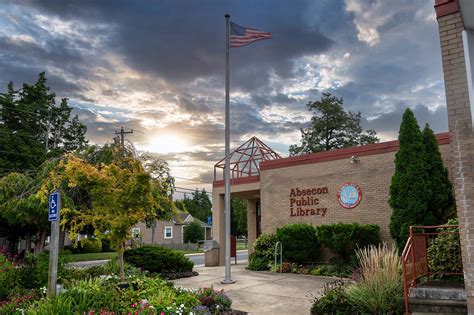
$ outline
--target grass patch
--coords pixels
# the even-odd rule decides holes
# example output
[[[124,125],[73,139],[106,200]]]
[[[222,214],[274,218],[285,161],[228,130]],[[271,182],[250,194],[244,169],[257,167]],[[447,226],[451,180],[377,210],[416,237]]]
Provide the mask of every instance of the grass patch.
[[[243,250],[248,249],[247,243],[238,243],[236,244],[237,250]]]
[[[105,260],[112,259],[118,256],[116,252],[102,252],[100,253],[90,253],[72,254],[72,255],[68,257],[68,261],[73,262],[89,261],[96,260]]]

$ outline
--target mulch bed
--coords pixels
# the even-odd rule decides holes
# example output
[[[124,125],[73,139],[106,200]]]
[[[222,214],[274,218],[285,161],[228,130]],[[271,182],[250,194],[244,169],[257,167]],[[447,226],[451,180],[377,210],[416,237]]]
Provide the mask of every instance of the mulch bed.
[[[163,273],[159,275],[162,277],[168,280],[173,280],[177,279],[191,277],[200,275],[198,274],[200,273],[193,271],[189,271],[187,272],[168,273]]]

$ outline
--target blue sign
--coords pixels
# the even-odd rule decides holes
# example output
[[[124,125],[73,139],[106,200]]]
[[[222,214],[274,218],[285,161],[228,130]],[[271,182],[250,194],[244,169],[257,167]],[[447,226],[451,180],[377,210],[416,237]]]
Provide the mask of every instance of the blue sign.
[[[208,225],[212,225],[212,216],[208,216],[207,219],[207,223]]]
[[[49,195],[49,213],[48,217],[49,221],[57,221],[59,216],[60,206],[59,204],[60,200],[60,196],[59,192],[54,192]]]

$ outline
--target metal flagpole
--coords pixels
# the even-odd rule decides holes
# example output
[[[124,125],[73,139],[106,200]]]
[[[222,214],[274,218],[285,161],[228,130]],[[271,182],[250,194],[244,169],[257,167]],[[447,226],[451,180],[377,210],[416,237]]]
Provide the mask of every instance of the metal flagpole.
[[[224,209],[225,219],[225,277],[222,283],[227,284],[234,283],[235,281],[231,279],[231,270],[230,247],[230,198],[230,127],[230,110],[229,87],[230,83],[229,66],[230,34],[230,14],[225,14],[226,22],[226,69],[225,114],[225,166],[224,170],[225,190],[225,205]]]

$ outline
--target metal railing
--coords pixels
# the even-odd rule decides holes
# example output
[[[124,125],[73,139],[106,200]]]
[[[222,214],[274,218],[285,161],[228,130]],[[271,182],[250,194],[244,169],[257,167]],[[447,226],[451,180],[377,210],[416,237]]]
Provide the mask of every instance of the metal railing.
[[[278,254],[279,254],[280,258],[280,273],[282,273],[282,244],[279,240],[275,245],[274,258],[274,265],[275,271],[276,273],[277,264],[277,260]],[[280,251],[278,252],[278,249],[280,249]]]
[[[412,289],[416,287],[421,277],[429,277],[445,275],[463,275],[461,256],[461,250],[459,234],[459,229],[457,225],[443,225],[441,226],[410,226],[410,236],[402,253],[402,263],[404,287],[405,313],[409,313],[409,300]]]

